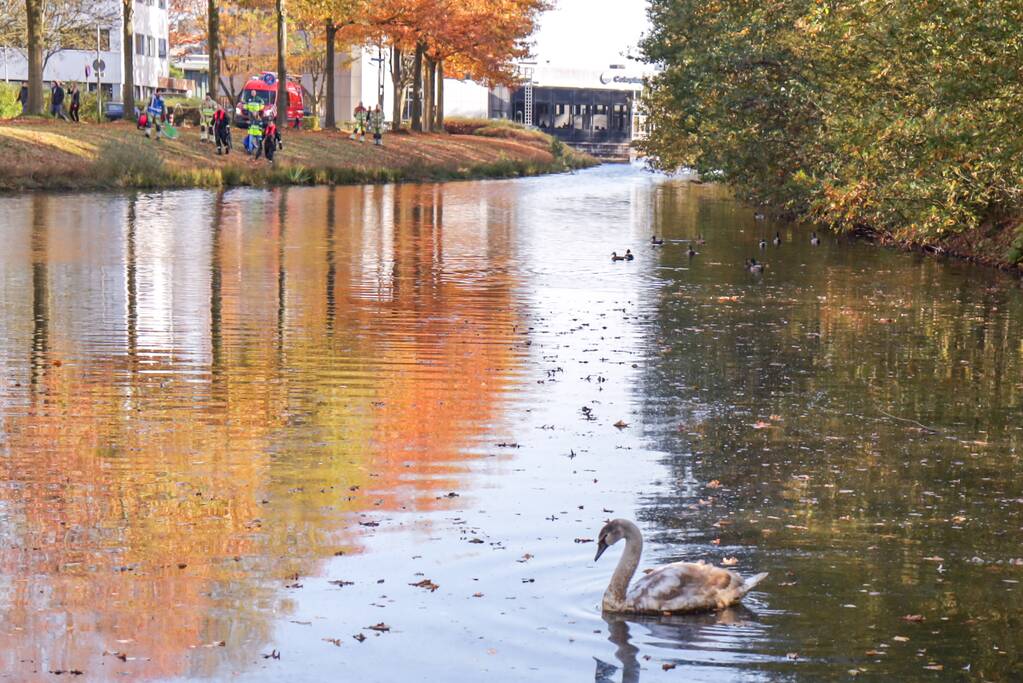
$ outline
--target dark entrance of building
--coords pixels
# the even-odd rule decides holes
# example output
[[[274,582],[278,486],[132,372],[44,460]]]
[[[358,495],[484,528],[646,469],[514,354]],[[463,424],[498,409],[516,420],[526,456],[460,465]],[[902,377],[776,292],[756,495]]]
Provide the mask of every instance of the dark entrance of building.
[[[532,121],[525,121],[526,89],[521,87],[510,91],[508,99],[491,96],[491,117],[505,117],[531,125],[567,143],[600,156],[628,156],[628,146],[632,139],[633,92],[605,89],[539,87],[533,86],[533,108]]]

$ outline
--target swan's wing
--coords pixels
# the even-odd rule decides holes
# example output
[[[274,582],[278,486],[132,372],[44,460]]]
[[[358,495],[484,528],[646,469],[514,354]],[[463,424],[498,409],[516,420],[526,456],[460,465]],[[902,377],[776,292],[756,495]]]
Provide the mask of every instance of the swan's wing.
[[[658,567],[634,583],[627,596],[628,603],[635,609],[641,611],[681,612],[722,608],[734,602],[744,594],[742,578],[734,572],[707,564],[679,562]]]

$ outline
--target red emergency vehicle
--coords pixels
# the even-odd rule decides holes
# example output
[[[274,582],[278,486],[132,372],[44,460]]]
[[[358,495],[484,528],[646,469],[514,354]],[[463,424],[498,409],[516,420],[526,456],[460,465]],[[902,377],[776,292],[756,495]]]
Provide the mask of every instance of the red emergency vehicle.
[[[259,75],[251,77],[247,82],[243,90],[236,109],[234,120],[235,124],[240,127],[246,127],[250,125],[254,107],[246,106],[250,104],[259,104],[259,115],[264,116],[268,113],[275,118],[277,114],[277,92],[278,84],[276,74],[272,72],[263,72]],[[288,124],[299,128],[304,113],[303,96],[301,85],[289,79],[286,84],[288,99],[286,115]]]

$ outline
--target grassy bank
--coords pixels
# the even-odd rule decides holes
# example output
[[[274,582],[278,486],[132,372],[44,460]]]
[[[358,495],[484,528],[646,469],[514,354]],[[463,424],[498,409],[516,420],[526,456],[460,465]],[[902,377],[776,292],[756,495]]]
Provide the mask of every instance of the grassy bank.
[[[345,133],[325,131],[285,131],[283,148],[273,165],[251,159],[241,151],[242,130],[233,130],[235,149],[229,156],[217,156],[213,145],[200,143],[197,129],[181,128],[177,140],[145,139],[132,123],[76,124],[35,119],[0,122],[0,192],[33,189],[75,190],[92,189],[179,187],[208,187],[368,183],[520,177],[593,166],[597,160],[551,142],[550,138],[529,135],[507,138],[453,134],[386,134],[383,148],[349,140]]]

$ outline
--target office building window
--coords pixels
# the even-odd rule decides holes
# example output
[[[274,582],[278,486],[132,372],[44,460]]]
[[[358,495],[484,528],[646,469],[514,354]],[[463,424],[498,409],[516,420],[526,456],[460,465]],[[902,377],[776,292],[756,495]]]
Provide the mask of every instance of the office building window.
[[[146,56],[151,57],[155,56],[155,37],[148,37],[147,39]]]
[[[158,56],[162,59],[167,57],[167,41],[164,39],[159,39],[159,47]]]
[[[144,34],[136,33],[134,37],[135,47],[135,54],[139,56],[145,56],[145,51],[146,42]]]

